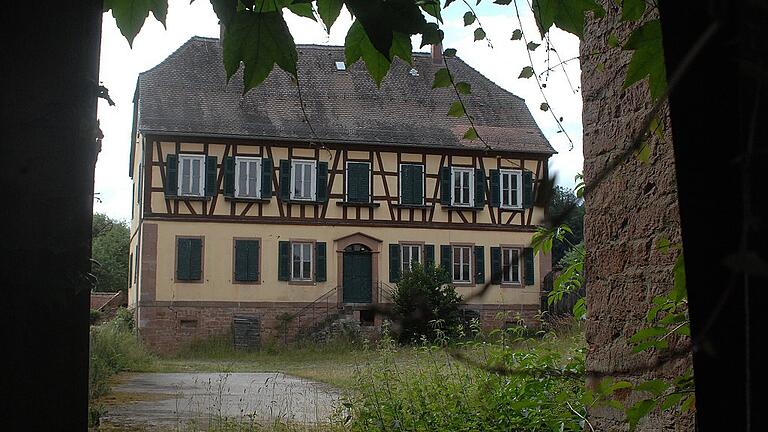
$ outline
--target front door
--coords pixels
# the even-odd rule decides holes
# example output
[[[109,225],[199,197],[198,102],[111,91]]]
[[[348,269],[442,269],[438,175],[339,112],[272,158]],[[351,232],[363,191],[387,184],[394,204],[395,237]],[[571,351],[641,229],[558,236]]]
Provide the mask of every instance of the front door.
[[[372,303],[372,255],[370,249],[360,244],[349,245],[344,251],[343,256],[343,279],[342,283],[343,303]]]

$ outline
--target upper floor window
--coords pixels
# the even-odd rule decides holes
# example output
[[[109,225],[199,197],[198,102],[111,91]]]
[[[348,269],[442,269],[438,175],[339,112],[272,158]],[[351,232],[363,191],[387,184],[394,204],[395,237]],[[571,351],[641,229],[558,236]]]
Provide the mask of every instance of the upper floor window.
[[[474,206],[474,168],[452,167],[452,194],[451,205],[456,206],[463,206],[470,207]]]
[[[502,256],[502,283],[520,284],[520,250],[516,248],[501,248]]]
[[[470,283],[472,280],[472,274],[471,270],[472,246],[453,246],[452,250],[453,266],[453,282]]]
[[[346,190],[347,192],[346,201],[354,203],[370,203],[370,162],[361,162],[351,161],[347,163]]]
[[[291,270],[291,280],[298,281],[312,281],[313,251],[313,244],[308,242],[297,242],[295,243],[291,243],[292,259]]]
[[[291,191],[290,198],[296,200],[308,200],[313,201],[316,197],[316,161],[312,160],[292,160],[291,173]]]
[[[400,196],[399,200],[400,204],[409,205],[424,205],[424,169],[423,165],[413,164],[401,164],[400,169]]]
[[[261,177],[262,162],[261,158],[255,157],[235,157],[235,177],[237,180],[235,184],[235,196],[242,198],[260,198],[261,194],[261,185],[262,175]]]
[[[178,196],[205,196],[205,155],[200,155],[178,154]]]
[[[401,256],[402,272],[405,273],[411,271],[413,263],[422,263],[421,254],[422,250],[421,245],[415,244],[402,244],[401,247]]]
[[[500,189],[501,207],[506,208],[522,208],[522,194],[523,190],[522,185],[522,175],[521,171],[515,170],[500,170]]]

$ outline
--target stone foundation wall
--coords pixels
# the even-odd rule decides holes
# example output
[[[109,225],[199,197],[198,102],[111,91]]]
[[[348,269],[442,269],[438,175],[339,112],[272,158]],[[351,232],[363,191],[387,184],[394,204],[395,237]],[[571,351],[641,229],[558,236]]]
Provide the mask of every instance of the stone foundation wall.
[[[648,353],[634,354],[628,340],[644,323],[644,319],[653,298],[670,290],[673,283],[674,254],[659,252],[655,243],[664,236],[674,243],[681,240],[673,149],[667,109],[661,115],[666,128],[664,139],[652,141],[650,163],[645,165],[632,156],[602,182],[585,199],[585,228],[587,296],[588,312],[586,326],[588,348],[586,370],[618,380],[634,381],[651,378],[670,378],[690,366],[690,359],[682,359],[661,368],[645,371],[654,358]],[[622,91],[622,86],[631,52],[609,47],[606,42],[609,35],[614,34],[623,42],[638,23],[620,23],[620,11],[613,0],[600,0],[607,13],[601,20],[588,17],[585,32],[585,41],[581,44],[584,142],[584,174],[587,185],[593,184],[602,170],[628,147],[652,105],[646,81]],[[638,431],[680,431],[693,430],[692,416],[652,414],[638,426]],[[588,413],[595,430],[627,430],[623,412],[608,408],[597,408]],[[638,395],[628,395],[630,404]]]
[[[310,310],[287,322],[280,317],[289,314],[295,315],[310,303],[298,303],[280,302],[243,305],[220,302],[190,302],[167,304],[157,302],[150,305],[141,305],[138,310],[138,326],[140,339],[152,352],[163,354],[173,353],[196,340],[231,334],[234,315],[258,316],[261,320],[261,343],[278,342],[286,343],[292,341],[299,331],[311,327],[313,323],[321,321],[335,311],[318,310],[313,314]],[[478,311],[484,331],[499,328],[511,323],[517,323],[519,316],[528,326],[539,327],[538,308],[534,305],[467,305],[466,308]],[[380,325],[381,321],[378,317],[375,324]]]

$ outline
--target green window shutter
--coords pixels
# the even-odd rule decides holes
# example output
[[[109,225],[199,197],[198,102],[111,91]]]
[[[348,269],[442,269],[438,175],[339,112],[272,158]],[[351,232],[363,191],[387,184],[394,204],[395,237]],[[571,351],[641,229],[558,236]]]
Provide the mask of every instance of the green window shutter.
[[[490,172],[490,207],[500,207],[501,204],[500,171],[493,168]]]
[[[523,208],[533,208],[533,183],[532,172],[526,170],[522,172],[523,184]]]
[[[370,176],[368,164],[352,162],[348,164],[347,171],[347,202],[358,202],[365,203],[369,202],[370,190],[370,185],[369,178]]]
[[[400,204],[413,204],[413,183],[411,179],[412,173],[410,165],[403,165],[401,169],[400,188]]]
[[[440,245],[440,252],[441,253],[440,260],[440,265],[447,271],[451,272],[452,266],[452,247],[449,245]]]
[[[501,248],[499,247],[490,247],[491,259],[491,284],[500,284],[502,280],[502,271]]]
[[[475,256],[475,284],[481,284],[485,283],[484,246],[475,246],[474,250]]]
[[[251,240],[250,243],[248,258],[249,265],[248,270],[248,274],[249,280],[258,281],[260,277],[260,270],[259,266],[260,260],[259,258],[260,254],[260,242],[257,240]]]
[[[176,274],[176,280],[190,280],[190,263],[191,247],[189,239],[177,239]]]
[[[234,276],[236,281],[248,281],[248,246],[246,241],[242,240],[235,240],[235,265]]]
[[[278,248],[278,280],[282,281],[286,281],[290,280],[291,248],[289,241],[279,241]]]
[[[278,186],[279,190],[279,195],[281,200],[286,201],[290,199],[291,184],[291,166],[289,160],[280,160],[279,177],[279,182]]]
[[[234,197],[235,183],[236,182],[235,175],[235,157],[226,157],[223,161],[224,178],[223,181],[224,191],[224,195],[228,197]]]
[[[175,154],[170,154],[166,156],[165,179],[165,196],[176,196],[178,193],[178,156]]]
[[[474,178],[475,186],[475,193],[474,204],[475,208],[485,208],[485,173],[483,169],[476,169]]]
[[[261,199],[270,199],[272,195],[272,184],[273,166],[272,159],[267,158],[263,158],[261,168]]]
[[[211,197],[216,196],[217,192],[217,156],[207,156],[205,159],[205,196],[209,196]]]
[[[424,167],[420,165],[412,166],[413,175],[411,175],[412,189],[412,203],[416,205],[422,205],[424,202]]]
[[[526,286],[534,285],[534,257],[533,248],[523,248],[524,272],[524,282]]]
[[[434,265],[435,263],[435,246],[431,244],[428,244],[424,246],[424,254],[425,256],[424,261],[425,265]]]
[[[401,263],[401,248],[399,244],[389,244],[389,279],[391,283],[396,283],[399,281],[402,264]]]
[[[450,167],[441,167],[439,172],[440,180],[440,196],[441,204],[448,206],[451,204],[451,171]]]
[[[316,245],[316,282],[325,282],[327,279],[327,248],[325,242],[317,242]]]
[[[316,202],[326,202],[328,199],[328,166],[327,162],[317,162],[316,189]]]
[[[189,275],[191,280],[201,280],[202,276],[202,239],[195,238],[189,239],[190,245],[190,271]]]

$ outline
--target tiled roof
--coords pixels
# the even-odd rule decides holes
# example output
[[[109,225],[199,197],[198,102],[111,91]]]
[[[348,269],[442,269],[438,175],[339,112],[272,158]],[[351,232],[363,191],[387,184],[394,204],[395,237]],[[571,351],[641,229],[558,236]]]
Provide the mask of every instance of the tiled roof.
[[[193,37],[159,65],[140,74],[137,88],[139,99],[138,130],[144,133],[221,137],[263,138],[305,141],[355,143],[444,148],[485,148],[480,141],[471,142],[461,138],[469,126],[466,118],[454,118],[446,116],[449,106],[457,99],[452,88],[431,89],[434,74],[438,67],[427,53],[414,53],[414,66],[397,59],[379,89],[360,62],[343,71],[336,70],[335,62],[344,60],[343,46],[298,45],[300,90],[309,124],[301,110],[299,90],[288,74],[276,68],[264,83],[244,95],[240,71],[227,84],[218,39]],[[480,134],[494,150],[550,154],[555,152],[538,127],[522,99],[499,87],[457,57],[447,60],[457,81],[468,81],[472,86],[472,93],[464,99]]]

